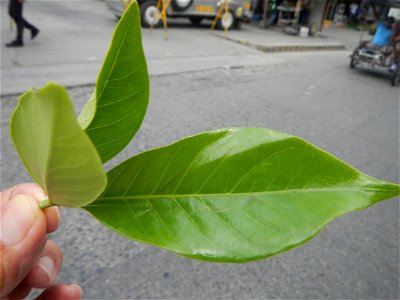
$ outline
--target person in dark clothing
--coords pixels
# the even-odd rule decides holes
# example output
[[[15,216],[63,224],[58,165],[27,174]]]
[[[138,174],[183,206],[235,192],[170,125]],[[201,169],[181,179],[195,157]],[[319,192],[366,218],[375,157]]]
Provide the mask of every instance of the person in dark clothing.
[[[310,13],[311,9],[311,1],[309,0],[303,0],[302,3],[301,10],[299,15],[299,19],[298,23],[301,25],[306,26],[308,26]]]
[[[22,15],[23,5],[24,0],[10,0],[9,3],[9,13],[10,17],[14,20],[17,27],[17,35],[15,40],[11,42],[6,44],[7,47],[18,47],[23,46],[23,33],[24,27],[30,30],[31,32],[31,39],[34,39],[37,35],[39,33],[39,29],[34,26],[26,21],[23,17]]]

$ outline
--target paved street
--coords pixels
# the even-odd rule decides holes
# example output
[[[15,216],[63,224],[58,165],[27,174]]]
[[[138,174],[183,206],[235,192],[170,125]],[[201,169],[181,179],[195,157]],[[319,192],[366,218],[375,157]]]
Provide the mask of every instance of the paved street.
[[[374,177],[399,183],[399,88],[391,88],[389,79],[385,74],[348,68],[348,51],[290,53],[263,53],[209,34],[207,28],[191,28],[179,22],[170,31],[170,41],[164,43],[161,31],[144,31],[144,39],[151,72],[151,97],[147,116],[134,141],[117,157],[107,164],[107,169],[135,154],[199,132],[226,127],[266,127],[300,136]],[[305,245],[275,257],[246,264],[216,264],[190,260],[155,247],[128,240],[106,229],[86,213],[78,209],[62,209],[62,226],[52,237],[64,251],[64,261],[59,281],[81,283],[87,299],[264,299],[399,299],[399,199],[391,199],[364,210],[341,217],[333,222],[317,237]],[[35,72],[41,71],[34,61],[47,60],[43,67],[51,79],[60,73],[49,71],[61,62],[60,68],[84,70],[81,85],[91,73],[96,73],[108,43],[101,35],[110,35],[115,22],[109,11],[97,3],[94,10],[90,1],[80,2],[79,8],[72,2],[35,2],[27,16],[35,17],[35,9],[65,18],[71,18],[71,28],[55,24],[53,29],[46,28],[37,39],[22,49],[9,51],[2,48],[2,81],[7,80],[7,73],[3,68],[15,69],[15,61],[24,62],[26,75],[20,82],[27,83],[30,63]],[[8,95],[1,99],[2,116],[1,129],[1,185],[3,189],[14,184],[30,180],[14,151],[8,136],[8,119],[17,101],[18,95]],[[87,85],[68,89],[78,112],[94,88]],[[29,48],[41,47],[41,57],[29,56]],[[87,10],[86,19],[74,15],[82,6]],[[77,35],[75,26],[80,26],[84,34]],[[2,11],[2,34],[6,22]],[[97,28],[92,23],[100,18]],[[44,15],[38,22],[46,23]]]

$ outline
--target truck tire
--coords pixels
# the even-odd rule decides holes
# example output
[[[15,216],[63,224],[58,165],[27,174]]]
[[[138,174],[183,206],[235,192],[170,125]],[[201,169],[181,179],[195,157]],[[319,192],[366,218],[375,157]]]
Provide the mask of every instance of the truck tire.
[[[157,7],[157,1],[151,0],[152,1],[147,1],[143,2],[140,6],[140,11],[141,23],[142,27],[148,28],[151,27],[157,27],[161,25],[161,20],[159,17],[160,12],[159,11]]]
[[[180,12],[184,11],[190,7],[192,5],[193,1],[194,0],[171,0],[171,7],[172,7],[174,11]]]
[[[229,31],[230,30],[235,26],[236,20],[235,15],[233,11],[229,10],[229,11],[223,14],[223,15],[218,21],[217,25],[219,29],[224,30],[226,27]]]

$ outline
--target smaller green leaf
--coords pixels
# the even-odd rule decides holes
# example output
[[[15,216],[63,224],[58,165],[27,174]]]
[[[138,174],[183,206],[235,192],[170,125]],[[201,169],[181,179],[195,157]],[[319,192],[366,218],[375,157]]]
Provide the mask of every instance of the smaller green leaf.
[[[139,9],[135,0],[130,5],[126,10],[115,29],[110,46],[97,79],[94,93],[84,107],[78,119],[81,126],[86,132],[96,147],[103,162],[110,160],[128,145],[138,130],[144,118],[148,104],[149,92],[149,79],[146,62],[142,46]]]
[[[50,204],[70,207],[80,207],[88,204],[97,198],[105,188],[107,180],[100,158],[93,144],[77,122],[72,104],[65,88],[55,83],[47,83],[40,91],[32,88],[22,95],[12,116],[10,126],[12,139],[17,152],[31,175],[38,184],[47,191]]]

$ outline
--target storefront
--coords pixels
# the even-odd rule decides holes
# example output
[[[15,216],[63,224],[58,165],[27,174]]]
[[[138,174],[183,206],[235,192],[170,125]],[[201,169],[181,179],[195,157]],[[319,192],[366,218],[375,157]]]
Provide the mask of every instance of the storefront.
[[[323,18],[325,4],[329,0],[255,0],[253,3],[255,20],[264,22],[264,26],[298,26],[312,27],[320,29],[321,21]]]
[[[361,23],[374,24],[376,16],[371,6],[372,3],[377,6],[375,10],[379,15],[390,16],[400,19],[400,9],[390,7],[390,3],[398,2],[400,0],[254,0],[252,1],[255,20],[261,22],[265,27],[270,26],[305,26],[310,28],[311,32],[332,26],[357,26]]]
[[[324,27],[328,27],[332,25],[342,25],[349,21],[355,22],[356,18],[360,11],[364,1],[358,0],[332,0],[326,2],[324,17]]]
[[[400,10],[394,6],[398,6],[398,1],[394,0],[331,0],[326,2],[324,17],[324,26],[327,27],[334,25],[338,26],[345,25],[357,25],[360,23],[368,23],[370,24],[374,22],[376,17],[371,5],[376,5],[375,11],[379,17],[382,16],[390,16],[400,19]]]

